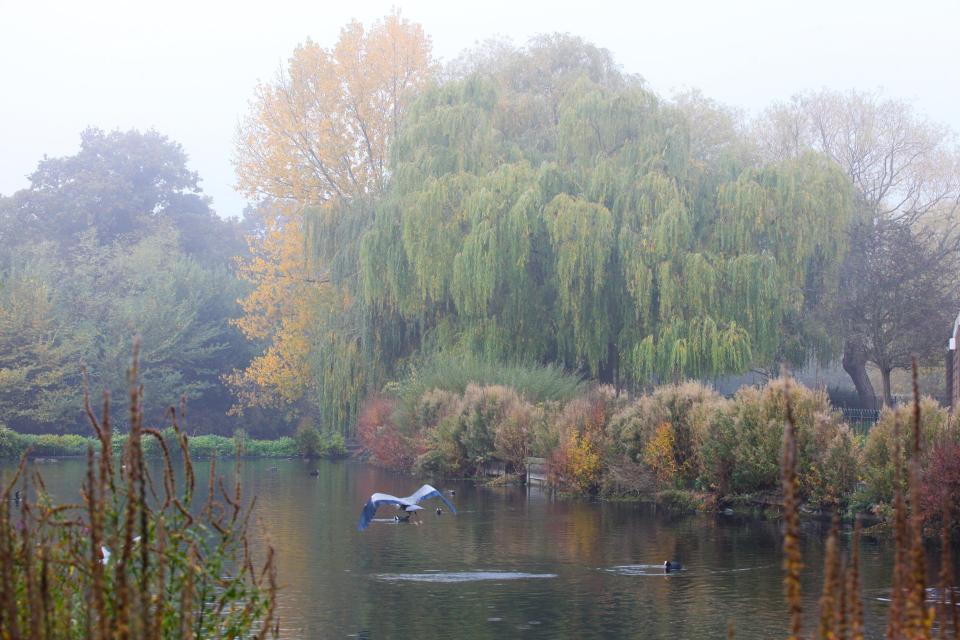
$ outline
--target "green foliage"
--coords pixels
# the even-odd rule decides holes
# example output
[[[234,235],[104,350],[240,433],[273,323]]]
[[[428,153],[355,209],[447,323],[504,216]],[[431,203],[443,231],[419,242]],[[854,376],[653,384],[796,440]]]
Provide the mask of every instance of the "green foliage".
[[[775,165],[751,163],[730,167],[731,156],[696,158],[688,142],[690,122],[651,93],[613,74],[594,76],[588,65],[526,85],[514,81],[556,46],[578,46],[565,42],[540,42],[529,51],[484,66],[484,72],[440,85],[414,104],[393,152],[394,180],[371,230],[362,237],[359,259],[365,304],[411,328],[404,355],[434,347],[464,349],[503,360],[516,358],[555,363],[611,381],[640,383],[689,376],[714,376],[787,359],[801,362],[816,351],[814,320],[822,292],[835,290],[838,266],[845,250],[842,230],[850,220],[852,203],[848,181],[828,160],[812,154]],[[538,115],[544,82],[551,86],[553,117],[544,121]],[[374,322],[374,335],[385,331]]]
[[[0,458],[12,458],[19,457],[25,448],[25,446],[22,440],[22,436],[14,431],[4,426],[0,426]]]
[[[730,404],[716,415],[703,443],[702,452],[704,481],[722,494],[736,494],[776,490],[779,486],[788,383],[784,378],[772,381],[761,389],[746,386],[738,392]],[[859,455],[850,429],[831,408],[825,392],[811,390],[795,383],[789,383],[791,409],[795,420],[798,452],[798,489],[802,497],[819,503],[838,504],[849,497],[855,486]]]
[[[501,385],[512,389],[525,399],[533,403],[569,401],[583,391],[583,384],[580,378],[552,365],[520,364],[511,364],[466,353],[454,352],[443,352],[430,357],[421,366],[412,366],[408,374],[399,384],[398,393],[408,407],[417,404],[426,392],[435,389],[462,394],[470,384],[482,386]]]
[[[87,232],[69,252],[58,251],[52,243],[24,248],[11,257],[11,265],[28,258],[26,268],[10,266],[0,297],[0,406],[9,425],[24,430],[75,428],[79,420],[80,362],[88,367],[91,388],[109,390],[122,410],[127,396],[124,377],[128,364],[127,352],[131,333],[138,333],[143,343],[144,381],[154,392],[145,399],[145,412],[154,419],[161,420],[167,408],[165,398],[203,399],[199,423],[223,421],[229,401],[218,377],[247,353],[237,333],[227,323],[241,289],[233,275],[223,268],[206,267],[179,251],[175,231],[162,228],[136,243],[101,246]]]
[[[862,477],[863,486],[857,498],[860,503],[869,505],[880,504],[891,505],[894,497],[896,471],[898,462],[895,455],[897,443],[894,437],[898,427],[900,438],[899,444],[902,487],[906,492],[908,477],[908,462],[913,444],[913,406],[902,406],[894,409],[886,408],[867,436],[863,449]],[[946,443],[960,443],[960,421],[950,416],[947,411],[930,398],[923,398],[920,405],[921,411],[920,435],[921,439],[921,473],[930,468],[931,454]]]
[[[295,437],[297,447],[297,451],[300,456],[307,458],[315,458],[319,457],[323,450],[322,437],[318,429],[312,424],[303,420],[300,425],[298,425]]]
[[[21,434],[5,427],[0,427],[0,458],[18,458],[29,450],[31,455],[37,457],[63,457],[84,455],[89,447],[98,445],[96,439],[74,434]],[[229,459],[236,455],[238,442],[235,438],[213,435],[200,435],[188,438],[191,454],[196,459],[212,458]],[[283,437],[273,440],[243,439],[242,456],[252,458],[285,458],[297,455],[298,449],[294,438]],[[323,445],[323,449],[342,456],[343,448],[342,438],[332,436]],[[160,448],[152,439],[143,443],[144,456],[155,459],[163,454]],[[114,434],[112,441],[115,456],[120,454],[126,442],[126,434]],[[164,437],[170,437],[172,430],[163,430]]]

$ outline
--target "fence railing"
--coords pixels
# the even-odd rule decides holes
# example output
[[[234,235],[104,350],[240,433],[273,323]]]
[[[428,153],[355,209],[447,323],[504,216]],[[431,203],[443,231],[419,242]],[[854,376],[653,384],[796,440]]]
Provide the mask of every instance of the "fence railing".
[[[866,435],[878,420],[880,415],[880,410],[874,409],[850,408],[845,407],[841,409],[844,419],[855,433]]]

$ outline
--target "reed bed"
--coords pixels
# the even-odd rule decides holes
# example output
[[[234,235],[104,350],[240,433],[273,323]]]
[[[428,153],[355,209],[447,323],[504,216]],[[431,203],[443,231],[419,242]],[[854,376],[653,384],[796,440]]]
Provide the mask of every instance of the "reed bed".
[[[932,640],[935,628],[939,638],[959,638],[952,552],[950,538],[955,516],[950,499],[943,500],[941,545],[943,556],[936,601],[932,603],[928,600],[921,494],[920,460],[922,443],[920,397],[917,381],[917,365],[913,362],[913,405],[909,459],[905,460],[899,444],[900,423],[894,424],[896,472],[894,501],[895,517],[894,527],[895,561],[886,634],[887,640]],[[822,640],[862,640],[864,636],[863,605],[860,592],[859,566],[861,523],[856,519],[849,561],[839,550],[839,517],[835,517],[826,545],[823,588],[819,602],[819,623],[815,638]],[[787,426],[784,433],[782,480],[784,499],[784,595],[790,617],[789,638],[795,640],[803,639],[800,576],[802,561],[799,548],[799,520],[796,509],[796,428],[787,393]],[[907,469],[906,485],[903,481],[904,465]]]
[[[204,495],[195,496],[196,478],[191,459],[189,438],[180,430],[177,410],[170,409],[173,438],[143,425],[142,404],[143,390],[139,383],[136,345],[130,371],[130,432],[123,445],[122,458],[114,460],[109,397],[104,394],[102,412],[97,418],[85,391],[83,405],[99,446],[87,448],[87,473],[76,504],[53,504],[45,489],[42,476],[28,467],[26,457],[4,489],[0,503],[0,638],[61,638],[126,639],[276,637],[279,628],[276,613],[277,580],[274,550],[268,544],[261,560],[255,560],[248,532],[254,503],[244,504],[238,474],[231,482],[216,476],[216,461],[210,463],[209,487]],[[145,462],[144,445],[149,439],[161,449],[163,472],[154,478]],[[179,451],[184,463],[180,482],[170,459],[173,451]]]

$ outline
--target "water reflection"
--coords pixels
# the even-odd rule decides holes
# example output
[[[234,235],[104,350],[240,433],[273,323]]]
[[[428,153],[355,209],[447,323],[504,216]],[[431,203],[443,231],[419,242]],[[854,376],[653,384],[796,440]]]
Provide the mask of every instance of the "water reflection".
[[[421,525],[374,522],[363,534],[355,530],[360,511],[370,494],[378,490],[404,496],[418,488],[424,479],[397,475],[351,462],[308,464],[297,461],[248,461],[241,468],[247,495],[258,495],[255,521],[260,549],[268,541],[277,548],[282,592],[279,610],[284,638],[394,638],[415,635],[426,638],[725,638],[728,620],[735,621],[737,638],[784,637],[785,623],[781,593],[780,542],[777,524],[727,516],[670,517],[638,505],[552,499],[538,490],[478,487],[468,483],[432,483],[440,489],[456,489],[457,516],[424,511]],[[869,636],[883,636],[893,550],[886,544],[864,540],[862,575]],[[815,629],[816,601],[821,585],[823,525],[806,521],[803,540],[806,629]],[[75,500],[84,469],[80,460],[42,467],[48,488],[62,500]],[[668,559],[683,562],[683,571],[666,574],[661,565]],[[936,583],[937,559],[930,557],[930,584]],[[199,464],[197,478],[207,478],[206,466]],[[220,473],[232,474],[232,464],[223,464]]]

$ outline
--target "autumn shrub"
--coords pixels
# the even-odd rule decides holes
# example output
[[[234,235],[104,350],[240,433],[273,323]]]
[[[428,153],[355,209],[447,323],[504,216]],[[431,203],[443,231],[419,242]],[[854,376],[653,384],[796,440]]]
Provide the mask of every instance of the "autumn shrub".
[[[929,456],[929,464],[922,477],[921,504],[925,524],[938,526],[942,523],[944,506],[956,517],[960,514],[960,442],[947,439],[935,443]],[[956,519],[952,524],[956,527]]]
[[[358,437],[361,443],[377,463],[389,468],[399,470],[410,470],[417,456],[414,444],[409,437],[402,432],[396,420],[398,401],[394,398],[378,395],[367,399],[363,404],[359,413],[357,427]]]
[[[596,493],[601,486],[603,469],[601,452],[588,433],[581,434],[576,431],[570,431],[560,445],[549,458],[548,473],[548,480],[550,484],[562,490],[578,493]]]
[[[890,505],[894,497],[896,470],[894,433],[895,423],[899,422],[900,434],[901,465],[905,465],[905,461],[912,447],[913,406],[904,406],[893,409],[885,409],[867,437],[863,449],[861,471],[863,485],[856,498],[860,504],[877,506]],[[952,442],[960,442],[960,431],[955,420],[952,421],[947,411],[931,398],[923,398],[920,403],[921,419],[920,429],[921,445],[920,465],[922,474],[928,474],[934,452]],[[904,488],[907,475],[905,471],[901,475]]]
[[[630,465],[646,464],[646,453],[649,443],[658,433],[661,440],[667,436],[666,430],[660,430],[663,424],[669,424],[670,451],[659,451],[658,469],[671,468],[676,481],[688,488],[693,486],[702,474],[701,450],[716,416],[728,402],[708,386],[693,382],[662,386],[630,403],[611,418],[608,430],[611,446],[609,464],[618,468],[618,476],[636,475],[638,471],[625,469]]]
[[[642,459],[644,464],[650,469],[659,487],[673,487],[676,483],[678,472],[678,467],[673,455],[675,442],[674,428],[670,422],[663,422],[657,428],[652,438],[648,440],[644,448]]]
[[[482,387],[471,383],[465,390],[457,417],[456,434],[465,457],[476,467],[496,457],[495,446],[495,436],[497,427],[521,401],[515,390],[499,385]]]
[[[741,494],[762,491],[776,491],[780,485],[780,461],[786,412],[785,392],[788,385],[796,432],[798,456],[798,495],[805,499],[830,500],[847,495],[854,487],[857,460],[857,453],[852,434],[837,413],[832,411],[826,392],[811,389],[784,379],[771,380],[764,388],[742,387],[728,406],[713,418],[701,450],[704,483],[721,493]],[[835,466],[831,469],[825,469],[828,460]]]
[[[545,424],[546,415],[542,406],[535,406],[522,401],[518,397],[517,401],[507,406],[502,417],[496,425],[494,437],[495,454],[498,459],[506,462],[512,471],[519,471],[525,468],[526,460],[531,454],[536,426]]]
[[[606,430],[608,422],[624,402],[610,386],[597,386],[566,404],[554,419],[558,445],[548,457],[548,472],[552,484],[564,490],[594,493],[599,489],[603,481],[603,464],[604,452],[608,446]]]

